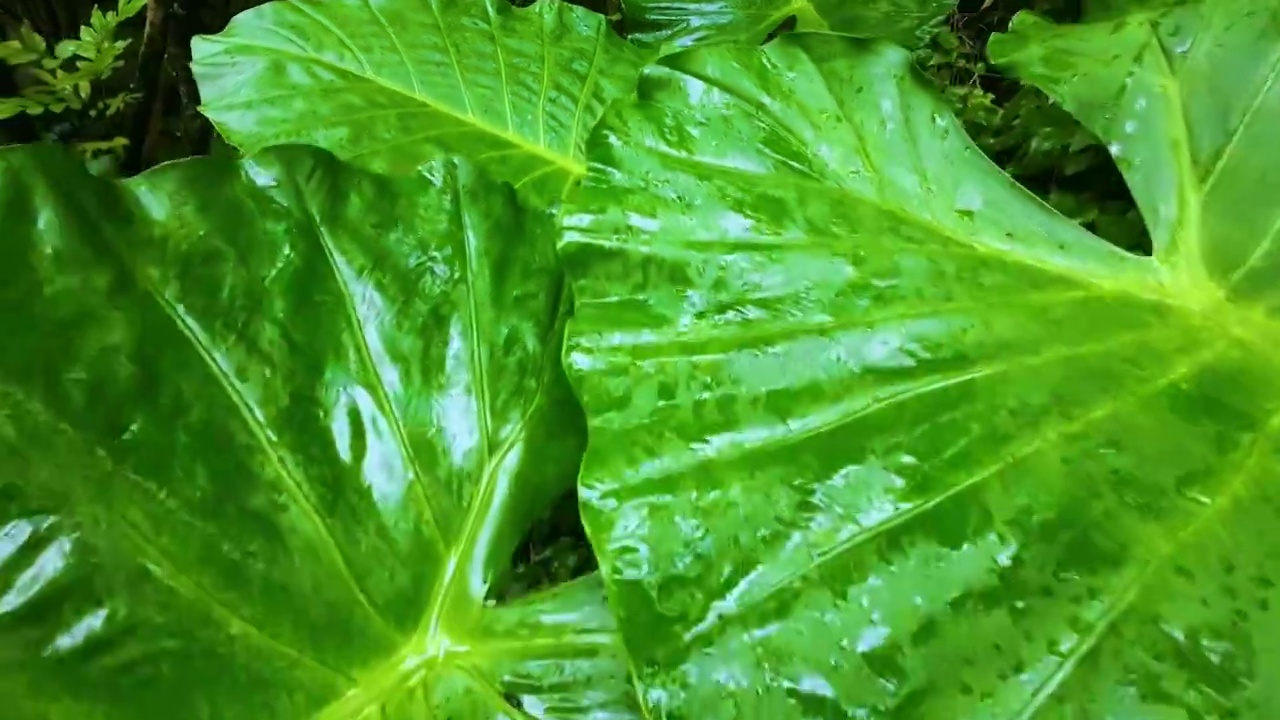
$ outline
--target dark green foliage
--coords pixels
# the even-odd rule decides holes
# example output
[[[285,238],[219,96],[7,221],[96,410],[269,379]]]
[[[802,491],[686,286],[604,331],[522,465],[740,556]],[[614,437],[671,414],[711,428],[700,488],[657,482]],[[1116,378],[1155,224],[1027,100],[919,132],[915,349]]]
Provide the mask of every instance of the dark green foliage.
[[[267,0],[152,0],[145,11],[123,22],[115,35],[127,45],[119,59],[124,65],[103,77],[93,96],[105,98],[128,97],[132,102],[114,112],[92,112],[101,103],[33,116],[25,113],[0,120],[0,145],[47,141],[83,146],[91,150],[127,146],[125,174],[131,175],[156,163],[210,152],[211,129],[207,120],[198,113],[199,97],[189,70],[191,40],[194,35],[221,31],[232,16]],[[115,0],[0,0],[0,40],[17,38],[24,23],[50,44],[79,36],[81,27],[89,24],[95,6],[104,11],[114,8]],[[15,97],[31,83],[20,68],[0,67],[0,97]],[[107,165],[115,166],[118,155]]]

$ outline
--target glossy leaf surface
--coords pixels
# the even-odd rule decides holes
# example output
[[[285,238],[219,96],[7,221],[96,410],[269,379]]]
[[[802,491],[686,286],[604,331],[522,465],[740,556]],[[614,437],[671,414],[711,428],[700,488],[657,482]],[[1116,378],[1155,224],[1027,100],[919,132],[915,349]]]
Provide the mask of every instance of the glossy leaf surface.
[[[1127,15],[1133,15],[1142,11],[1161,11],[1177,6],[1197,4],[1203,0],[1081,0],[1081,14],[1084,19],[1091,21],[1097,21],[1120,18]],[[1022,13],[1022,22],[1026,20],[1032,13]]]
[[[1140,14],[1112,22],[1059,28],[1031,14],[1021,14],[1009,33],[992,40],[992,58],[1046,91],[1106,142],[1140,206],[1163,265],[1213,294],[1225,292],[1234,299],[1260,300],[1277,291],[1276,235],[1280,230],[1280,208],[1272,182],[1277,157],[1267,152],[1280,121],[1280,3],[1273,0],[1230,0],[1207,7],[1196,5]]]
[[[202,96],[202,111],[231,143],[248,152],[289,141],[317,145],[373,170],[410,171],[441,148],[472,160],[494,175],[544,199],[558,199],[566,184],[586,172],[581,150],[586,135],[606,104],[633,91],[636,76],[647,55],[614,34],[602,16],[558,0],[543,0],[520,10],[503,0],[280,0],[247,11],[235,17],[224,32],[192,41],[193,69]]]
[[[1279,184],[1276,64],[1280,34],[1272,2],[1215,1],[1170,16],[1076,30],[1023,23],[1026,77],[1042,80],[1115,143],[1161,248],[1157,259],[1126,255],[1058,215],[985,160],[897,47],[818,36],[788,36],[759,49],[702,49],[671,56],[643,75],[638,101],[608,114],[588,146],[593,169],[565,213],[562,252],[578,304],[565,349],[570,376],[587,409],[590,441],[580,483],[584,515],[651,716],[674,718],[888,718],[911,720],[1277,717],[1280,664],[1280,516],[1276,202],[1263,196]]]
[[[622,0],[622,16],[628,37],[639,43],[657,45],[669,50],[720,42],[753,44],[761,42],[790,17],[795,16],[795,30],[803,32],[826,32],[865,38],[884,38],[910,46],[920,42],[955,5],[955,0],[865,0],[854,2],[847,0]]]
[[[524,718],[522,713],[569,718],[627,718],[632,694],[598,582],[579,581],[507,606],[486,607],[485,595],[532,520],[573,482],[582,436],[557,362],[563,311],[548,218],[519,211],[512,191],[451,162],[433,161],[419,174],[393,180],[356,170],[317,150],[286,146],[239,163],[209,159],[162,166],[122,185],[94,178],[72,157],[42,146],[0,152],[0,225],[9,229],[0,248],[0,312],[7,335],[0,357],[0,695],[15,718],[191,719]]]

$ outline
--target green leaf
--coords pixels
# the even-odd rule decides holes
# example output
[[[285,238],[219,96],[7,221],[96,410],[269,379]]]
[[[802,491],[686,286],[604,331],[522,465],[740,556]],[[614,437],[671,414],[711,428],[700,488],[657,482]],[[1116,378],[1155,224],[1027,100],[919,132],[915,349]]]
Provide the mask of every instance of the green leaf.
[[[1275,243],[1280,214],[1269,179],[1278,158],[1265,150],[1280,121],[1280,3],[1256,0],[1229,0],[1129,16],[1112,22],[1057,27],[1031,14],[1019,14],[1009,34],[992,38],[992,58],[1046,91],[1105,142],[1129,184],[1151,232],[1157,258],[1172,272],[1186,275],[1187,293],[1262,301],[1265,306],[1277,301],[1276,270],[1280,263]]]
[[[35,53],[42,55],[47,53],[47,41],[38,33],[33,29],[29,23],[25,22],[18,28],[18,40],[23,48]]]
[[[126,19],[135,15],[144,10],[147,6],[148,0],[119,0],[117,7],[117,16],[119,20]]]
[[[243,161],[201,160],[165,165],[121,185],[91,177],[80,161],[48,146],[0,152],[0,223],[8,229],[0,249],[0,326],[10,330],[0,357],[0,695],[16,718],[410,719],[521,718],[517,705],[562,718],[628,717],[632,694],[598,582],[584,579],[506,606],[487,607],[486,590],[505,571],[522,534],[549,503],[573,484],[580,448],[574,409],[557,362],[563,307],[548,218],[519,211],[512,192],[453,162],[433,161],[420,174],[392,180],[358,171],[317,150],[282,147]]]
[[[851,717],[931,720],[1276,717],[1280,668],[1280,384],[1275,241],[1280,164],[1276,159],[1278,27],[1270,4],[1213,1],[1158,28],[1173,69],[1153,78],[1148,64],[1044,53],[1081,76],[1125,72],[1182,100],[1179,116],[1158,120],[1139,105],[1176,108],[1154,94],[1113,94],[1097,111],[1144,122],[1145,140],[1132,140],[1135,186],[1201,187],[1199,194],[1173,193],[1199,221],[1171,223],[1158,259],[1127,255],[1053,212],[985,159],[897,47],[818,36],[789,36],[761,48],[703,48],[667,58],[643,74],[638,100],[608,113],[588,144],[591,172],[564,211],[562,253],[577,303],[564,358],[588,416],[590,441],[580,480],[583,513],[650,716],[682,719]],[[1214,165],[1223,167],[1208,193],[1203,180]]]
[[[642,44],[659,45],[669,51],[710,43],[760,43],[791,16],[796,18],[795,30],[803,32],[825,32],[865,38],[884,38],[908,45],[920,44],[955,5],[955,0],[795,0],[725,0],[714,2],[702,0],[622,0],[622,17],[629,38]]]
[[[0,60],[7,65],[12,66],[20,65],[33,62],[41,59],[41,55],[37,52],[30,51],[25,49],[16,41],[7,41],[0,44]]]
[[[397,172],[410,171],[440,148],[472,158],[491,173],[542,199],[559,199],[566,185],[585,174],[581,144],[606,104],[633,91],[638,70],[648,55],[613,34],[602,16],[557,0],[541,0],[530,8],[517,9],[504,0],[292,0],[270,3],[238,15],[223,33],[193,40],[193,69],[200,88],[203,111],[230,142],[248,153],[285,140],[315,144],[372,169]]]
[[[1166,9],[1171,7],[1198,3],[1204,0],[1081,0],[1081,13],[1084,18],[1090,21],[1096,21],[1117,18],[1140,11]]]

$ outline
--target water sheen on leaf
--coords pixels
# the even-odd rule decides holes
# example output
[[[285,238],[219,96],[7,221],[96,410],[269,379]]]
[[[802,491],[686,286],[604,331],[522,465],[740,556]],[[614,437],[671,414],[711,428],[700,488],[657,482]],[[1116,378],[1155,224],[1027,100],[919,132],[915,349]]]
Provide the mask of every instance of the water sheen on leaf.
[[[1142,134],[1104,137],[1127,145],[1130,179],[1161,245],[1154,259],[1126,255],[1053,212],[983,158],[898,47],[819,36],[787,36],[761,49],[703,48],[672,56],[644,73],[638,101],[609,112],[588,145],[593,170],[564,211],[562,253],[577,301],[564,359],[588,414],[590,441],[580,482],[585,520],[651,716],[686,719],[859,717],[917,720],[1277,717],[1280,712],[1280,480],[1280,328],[1276,323],[1276,245],[1280,168],[1273,136],[1280,119],[1275,59],[1280,51],[1275,2],[1213,1],[1153,22],[1139,62],[1108,57],[1137,45],[1127,22],[1085,50],[1108,49],[1107,64],[1046,31],[1025,42],[1064,78],[1080,78],[1071,95],[1083,120],[1102,130],[1142,122]]]
[[[541,199],[558,199],[566,185],[586,173],[581,151],[585,137],[607,103],[633,91],[636,75],[648,55],[613,34],[603,16],[558,0],[541,0],[529,8],[515,8],[506,0],[277,0],[237,15],[222,33],[192,40],[192,67],[202,98],[201,108],[227,140],[247,152],[286,142],[312,143],[365,167],[382,171],[410,171],[441,148],[474,161],[494,175]]]
[[[1225,0],[1131,15],[1113,22],[1057,27],[1031,14],[1018,15],[1009,33],[992,38],[992,58],[1046,91],[1107,143],[1150,228],[1157,256],[1165,267],[1184,276],[1186,293],[1260,301],[1269,308],[1280,301],[1276,280],[1280,262],[1280,208],[1272,182],[1278,157],[1268,151],[1280,122],[1280,3],[1273,0]]]
[[[714,43],[759,43],[791,16],[796,18],[795,30],[801,32],[826,32],[865,38],[882,38],[908,45],[918,44],[955,5],[955,0],[728,0],[622,0],[622,19],[629,38],[643,44],[660,46],[668,51]]]
[[[548,218],[519,210],[512,190],[451,161],[433,161],[415,175],[393,180],[358,171],[320,150],[277,148],[245,161],[197,160],[164,166],[122,184],[94,178],[74,158],[46,146],[0,152],[0,224],[9,229],[0,248],[0,322],[8,332],[0,357],[0,685],[9,718],[268,720],[449,717],[458,720],[522,717],[521,706],[562,718],[629,717],[631,692],[598,581],[580,580],[507,606],[485,607],[485,594],[527,527],[573,480],[581,444],[557,358],[564,313]]]

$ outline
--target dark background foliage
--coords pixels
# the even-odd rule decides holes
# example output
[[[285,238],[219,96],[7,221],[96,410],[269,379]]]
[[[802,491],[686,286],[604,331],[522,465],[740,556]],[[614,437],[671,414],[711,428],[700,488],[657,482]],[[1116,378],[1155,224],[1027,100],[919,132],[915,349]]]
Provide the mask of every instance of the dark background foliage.
[[[1004,76],[986,62],[985,47],[990,34],[1004,30],[1015,12],[1029,9],[1061,22],[1077,22],[1087,10],[1087,0],[961,0],[943,28],[917,54],[918,65],[951,103],[978,145],[1000,166],[1050,204],[1109,241],[1135,252],[1148,253],[1150,244],[1125,185],[1104,147],[1087,131],[1039,92]],[[0,145],[42,141],[81,143],[126,137],[128,146],[108,172],[131,175],[165,160],[230,151],[198,111],[198,92],[189,70],[191,36],[220,31],[234,15],[266,0],[148,0],[147,11],[127,20],[120,31],[132,41],[124,57],[126,64],[102,84],[101,92],[133,91],[139,98],[127,111],[106,119],[72,111],[15,116],[0,122]],[[515,557],[517,572],[498,593],[509,597],[589,572],[595,565],[577,514],[576,497],[564,497],[529,535]],[[78,35],[95,6],[94,0],[0,0],[0,30],[6,39],[14,38],[24,21],[51,43]],[[0,64],[0,96],[16,95],[23,80],[12,68]],[[618,0],[574,0],[580,4],[614,18],[619,15]],[[100,0],[102,10],[112,9],[116,0]],[[625,23],[615,21],[615,28],[625,35]],[[777,33],[786,32],[790,23],[784,22]],[[511,0],[520,6],[534,0]]]

